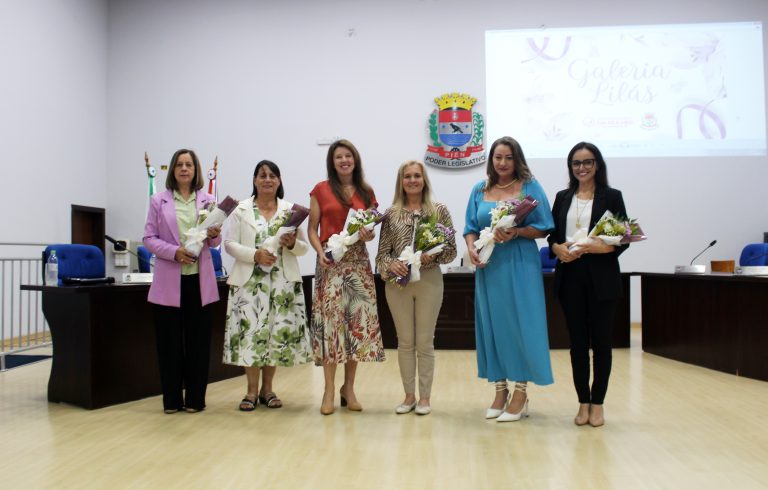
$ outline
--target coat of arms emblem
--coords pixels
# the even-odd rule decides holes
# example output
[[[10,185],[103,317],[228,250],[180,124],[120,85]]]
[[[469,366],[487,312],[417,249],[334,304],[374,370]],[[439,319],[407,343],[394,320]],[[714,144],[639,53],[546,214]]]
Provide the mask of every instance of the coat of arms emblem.
[[[431,165],[449,168],[464,168],[484,164],[486,160],[483,147],[484,123],[483,116],[472,109],[477,99],[467,94],[451,93],[434,98],[438,109],[432,112],[429,119],[429,131],[431,142],[428,146],[425,158],[425,162]]]

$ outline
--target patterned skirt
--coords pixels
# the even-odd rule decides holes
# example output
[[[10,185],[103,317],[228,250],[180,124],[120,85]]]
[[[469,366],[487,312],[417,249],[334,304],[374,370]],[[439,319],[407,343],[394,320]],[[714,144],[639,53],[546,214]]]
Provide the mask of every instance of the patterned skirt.
[[[374,280],[366,247],[363,242],[357,242],[347,251],[342,259],[329,268],[316,267],[314,293],[312,308],[311,331],[314,360],[316,365],[344,363],[348,361],[384,361],[385,357],[378,318]]]

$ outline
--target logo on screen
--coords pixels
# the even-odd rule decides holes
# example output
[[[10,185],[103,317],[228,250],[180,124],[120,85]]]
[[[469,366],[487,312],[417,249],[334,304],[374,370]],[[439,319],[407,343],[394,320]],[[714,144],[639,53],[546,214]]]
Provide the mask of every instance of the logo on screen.
[[[426,163],[435,166],[447,168],[463,168],[486,164],[486,158],[483,145],[484,129],[484,120],[482,115],[472,109],[477,99],[467,94],[447,93],[435,98],[437,109],[432,112],[429,118],[429,134],[431,142],[428,146],[425,158]]]

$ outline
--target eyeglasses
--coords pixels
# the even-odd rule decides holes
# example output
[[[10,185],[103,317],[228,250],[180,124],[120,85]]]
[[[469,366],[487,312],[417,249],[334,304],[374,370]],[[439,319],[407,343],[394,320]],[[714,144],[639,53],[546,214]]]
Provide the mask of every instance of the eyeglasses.
[[[578,169],[581,165],[584,169],[589,170],[593,168],[596,162],[596,159],[586,159],[581,161],[577,160],[572,160],[570,163],[572,169]]]

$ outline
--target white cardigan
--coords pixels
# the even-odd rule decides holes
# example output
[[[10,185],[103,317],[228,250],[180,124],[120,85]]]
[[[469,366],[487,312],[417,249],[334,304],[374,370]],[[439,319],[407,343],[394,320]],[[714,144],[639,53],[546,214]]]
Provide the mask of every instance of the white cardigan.
[[[251,197],[240,202],[228,219],[224,241],[224,247],[227,253],[236,260],[226,284],[242,287],[252,275],[255,263],[254,256],[257,250],[254,246],[256,237],[257,223],[254,217],[253,206],[255,198]],[[308,245],[304,237],[304,232],[299,228],[297,232],[297,238],[293,249],[282,247],[284,273],[288,281],[298,282],[302,280],[298,263],[297,256],[305,255],[308,250]],[[291,208],[294,204],[278,198],[277,203],[277,212]]]

